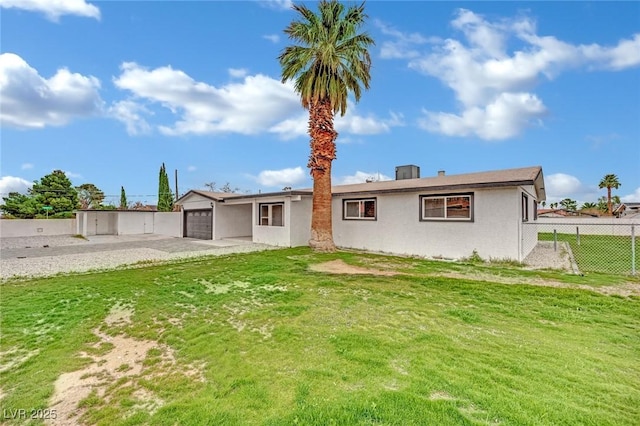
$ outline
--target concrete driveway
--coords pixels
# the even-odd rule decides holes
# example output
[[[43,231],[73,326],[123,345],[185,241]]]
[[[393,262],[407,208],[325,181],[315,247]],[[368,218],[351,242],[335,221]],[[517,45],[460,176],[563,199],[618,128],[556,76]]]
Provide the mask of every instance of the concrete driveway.
[[[85,239],[69,236],[0,238],[0,278],[4,280],[13,277],[42,276],[68,272],[80,272],[92,270],[111,269],[145,261],[159,261],[209,255],[221,255],[270,249],[275,247],[251,242],[248,238],[229,239],[208,241],[188,238],[178,238],[152,234],[143,235],[113,236],[92,236]]]

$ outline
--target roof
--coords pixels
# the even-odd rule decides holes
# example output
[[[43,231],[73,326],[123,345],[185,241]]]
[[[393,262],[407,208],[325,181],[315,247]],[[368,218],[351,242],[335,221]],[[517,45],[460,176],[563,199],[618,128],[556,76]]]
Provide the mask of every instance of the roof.
[[[538,201],[546,200],[542,170],[540,166],[531,167],[451,175],[436,176],[423,178],[371,182],[360,184],[334,186],[331,191],[335,195],[362,193],[411,192],[418,190],[453,190],[479,188],[504,187],[526,185],[535,185]]]
[[[538,202],[546,199],[542,170],[540,166],[471,173],[452,175],[446,175],[421,178],[370,182],[347,185],[337,185],[332,187],[332,195],[385,193],[412,192],[428,190],[432,191],[473,189],[482,188],[510,187],[528,185],[535,186]],[[177,202],[178,203],[191,193],[195,193],[215,201],[223,201],[227,199],[235,199],[298,195],[312,195],[312,189],[306,189],[254,194],[244,194],[224,193],[193,190],[182,196]]]
[[[243,196],[242,194],[222,192],[217,192],[197,190],[190,190],[180,197],[176,202],[176,204],[180,204],[183,200],[185,198],[192,194],[196,194],[204,197],[211,200],[216,201],[224,201],[224,199]]]

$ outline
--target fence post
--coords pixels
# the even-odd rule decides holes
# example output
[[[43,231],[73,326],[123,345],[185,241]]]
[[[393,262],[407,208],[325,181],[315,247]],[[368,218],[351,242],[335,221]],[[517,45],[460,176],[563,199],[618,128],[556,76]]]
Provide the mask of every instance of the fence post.
[[[577,243],[578,247],[580,244],[580,237],[579,228],[580,227],[576,226]]]
[[[557,233],[555,228],[553,232],[554,238],[554,251],[557,251]]]
[[[631,261],[632,271],[632,275],[636,275],[635,254],[635,226],[633,223],[631,226],[631,251],[632,259],[631,257],[632,263]]]

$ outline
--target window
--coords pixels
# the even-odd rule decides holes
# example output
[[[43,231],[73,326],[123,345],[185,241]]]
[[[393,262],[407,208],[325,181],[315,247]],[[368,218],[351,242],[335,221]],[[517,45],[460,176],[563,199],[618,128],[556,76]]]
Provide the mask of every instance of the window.
[[[522,221],[526,223],[529,219],[528,202],[528,197],[527,195],[523,193],[522,196],[522,201],[521,205],[522,213]]]
[[[359,220],[376,220],[376,198],[370,199],[343,200],[343,219],[348,220],[354,219]]]
[[[432,220],[472,221],[472,206],[473,194],[452,194],[450,195],[426,196],[421,196],[421,220],[425,221]]]
[[[264,226],[283,226],[284,221],[283,219],[284,207],[284,203],[275,203],[271,204],[259,204],[259,225]]]

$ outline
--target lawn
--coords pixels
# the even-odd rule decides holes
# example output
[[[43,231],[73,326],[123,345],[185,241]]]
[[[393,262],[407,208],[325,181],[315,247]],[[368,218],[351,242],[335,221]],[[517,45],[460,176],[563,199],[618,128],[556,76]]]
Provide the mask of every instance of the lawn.
[[[527,271],[516,268],[442,262],[349,252],[314,254],[304,247],[139,267],[125,270],[6,282],[1,286],[2,368],[0,387],[4,423],[24,424],[16,410],[42,417],[45,413],[77,423],[108,425],[372,425],[632,425],[640,421],[640,281],[629,277],[590,274],[584,277],[560,273]]]
[[[618,274],[632,274],[632,242],[631,237],[627,236],[599,235],[579,235],[579,241],[576,234],[559,234],[557,236],[557,241],[561,241],[568,242],[570,246],[576,262],[580,270],[584,272],[600,272]],[[635,268],[636,274],[640,274],[640,240],[636,237],[635,258]],[[553,241],[553,233],[539,233],[539,240]]]

